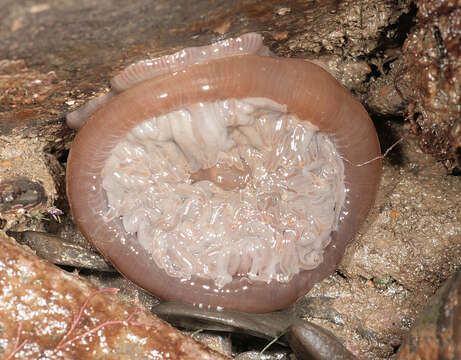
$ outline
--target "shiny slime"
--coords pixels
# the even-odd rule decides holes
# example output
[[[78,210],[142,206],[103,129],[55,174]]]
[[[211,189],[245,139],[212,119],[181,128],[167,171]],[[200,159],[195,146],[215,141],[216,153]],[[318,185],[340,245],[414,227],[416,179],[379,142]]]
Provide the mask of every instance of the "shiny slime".
[[[82,233],[127,277],[156,296],[166,300],[191,302],[198,305],[252,312],[264,312],[282,308],[294,302],[318,282],[333,272],[347,245],[365,218],[374,200],[381,173],[381,160],[367,161],[379,156],[380,150],[374,126],[362,106],[327,71],[305,60],[273,58],[258,34],[248,34],[203,47],[186,49],[172,55],[140,62],[130,66],[112,80],[112,91],[68,115],[69,126],[80,129],[72,146],[67,168],[67,190],[73,216]]]

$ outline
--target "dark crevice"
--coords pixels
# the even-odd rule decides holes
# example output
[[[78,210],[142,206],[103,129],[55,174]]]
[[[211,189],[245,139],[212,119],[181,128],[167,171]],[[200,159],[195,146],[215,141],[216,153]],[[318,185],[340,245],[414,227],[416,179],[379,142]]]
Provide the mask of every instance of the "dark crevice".
[[[401,135],[392,124],[403,124],[405,120],[403,117],[397,116],[381,116],[373,115],[372,118],[374,124],[376,128],[381,148],[381,152],[384,154],[386,151],[388,149],[401,139]],[[386,160],[390,165],[397,166],[402,166],[404,162],[403,157],[402,148],[402,144],[397,144],[386,156]]]
[[[346,275],[338,269],[334,272],[337,274],[337,275],[343,279],[347,280],[348,279]]]
[[[395,23],[388,26],[382,33],[382,35],[379,40],[377,50],[379,51],[384,49],[395,48],[400,48],[403,44],[411,30],[416,23],[417,7],[415,3],[411,3],[408,13],[404,13],[399,17]]]
[[[67,162],[67,160],[69,153],[70,150],[68,149],[66,149],[61,151],[56,154],[56,158],[64,168],[66,166]]]
[[[393,350],[393,354],[396,354],[397,353],[399,348],[400,348],[401,344],[397,344],[399,345],[391,345]]]
[[[382,71],[383,69],[384,74],[388,74],[391,68],[391,64],[395,61],[398,59],[397,58],[394,58],[390,60],[384,62],[382,66]]]
[[[365,82],[369,82],[372,78],[377,78],[381,75],[381,71],[379,70],[378,66],[372,63],[368,63],[369,66],[371,70],[367,75],[365,81]]]
[[[408,12],[401,15],[394,24],[392,24],[382,29],[380,39],[379,37],[377,46],[371,53],[361,59],[366,61],[372,70],[367,77],[366,82],[386,74],[390,71],[392,63],[397,60],[400,50],[412,28],[413,28],[416,23],[416,19],[417,9],[416,5],[412,3]]]
[[[78,271],[76,267],[65,265],[55,264],[56,266],[65,271],[71,273],[75,273],[73,272]]]
[[[51,142],[44,148],[44,152],[52,156],[65,168],[67,162],[67,158],[69,154],[70,143],[74,140],[70,139],[68,134],[62,135],[60,134],[56,137],[63,137],[57,142]]]
[[[66,126],[64,117],[60,117],[58,123],[61,125],[54,135],[54,141],[49,141],[43,150],[46,160],[46,165],[55,183],[57,192],[57,196],[54,200],[53,207],[59,209],[64,213],[61,219],[69,214],[69,207],[66,194],[65,173],[66,175],[67,157],[68,159],[70,145],[76,133]]]

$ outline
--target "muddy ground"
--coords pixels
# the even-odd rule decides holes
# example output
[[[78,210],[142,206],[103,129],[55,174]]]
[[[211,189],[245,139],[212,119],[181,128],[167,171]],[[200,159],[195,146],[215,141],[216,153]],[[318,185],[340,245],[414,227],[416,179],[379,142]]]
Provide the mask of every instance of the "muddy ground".
[[[190,1],[176,0],[122,2],[114,0],[52,1],[4,0],[0,5],[3,20],[0,24],[0,230],[6,250],[0,254],[1,264],[8,264],[12,255],[27,265],[16,286],[22,284],[28,266],[36,268],[40,260],[16,249],[5,236],[10,236],[35,249],[37,254],[62,267],[64,274],[78,267],[81,276],[68,277],[82,291],[77,298],[82,301],[91,293],[87,280],[99,287],[119,287],[121,291],[113,296],[126,305],[127,315],[132,304],[138,302],[149,311],[159,302],[115,273],[81,236],[72,221],[65,195],[64,181],[67,155],[75,133],[64,125],[65,114],[88,100],[107,91],[110,77],[134,61],[173,52],[185,47],[205,44],[230,36],[255,31],[263,35],[267,46],[278,56],[304,58],[323,62],[334,76],[355,94],[368,109],[377,128],[383,150],[400,140],[384,160],[384,174],[377,201],[361,231],[347,250],[337,272],[318,285],[294,307],[297,315],[329,329],[358,359],[388,359],[393,357],[419,312],[443,282],[461,267],[461,177],[456,176],[461,136],[459,130],[459,50],[452,43],[458,33],[451,22],[459,13],[459,3],[439,0],[441,5],[429,12],[427,2],[371,0],[341,1],[261,1],[195,0],[192,11]],[[0,356],[9,355],[17,338],[42,347],[39,337],[31,337],[38,320],[24,314],[11,321],[22,321],[23,331],[18,338],[17,328],[0,323]],[[201,336],[215,343],[217,349],[229,356],[247,350],[260,350],[268,342],[241,335],[234,337],[215,333]],[[4,291],[0,298],[0,314],[9,311],[15,300]],[[289,358],[289,351],[281,346],[268,355],[275,359]],[[0,268],[3,280],[10,273],[6,265]],[[54,326],[55,331],[63,336],[65,327]],[[135,346],[135,341],[124,346],[124,352]],[[53,288],[56,293],[65,294],[67,289]],[[429,75],[415,76],[430,67]],[[426,55],[427,63],[414,63]],[[45,277],[49,270],[45,267],[39,275]],[[39,289],[30,287],[30,297]],[[431,34],[433,40],[421,41]]]

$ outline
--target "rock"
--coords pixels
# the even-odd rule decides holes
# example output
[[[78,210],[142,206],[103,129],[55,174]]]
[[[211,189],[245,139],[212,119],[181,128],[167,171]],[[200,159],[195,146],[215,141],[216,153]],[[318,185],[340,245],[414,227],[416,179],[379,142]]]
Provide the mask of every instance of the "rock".
[[[441,358],[448,360],[461,359],[461,273],[459,270],[455,275],[446,282],[429,301],[418,317],[397,354],[397,359],[402,360],[429,360]]]
[[[228,358],[206,348],[159,319],[143,311],[135,305],[129,306],[120,304],[116,299],[115,288],[97,289],[80,280],[77,276],[65,272],[37,257],[0,232],[0,285],[3,290],[0,294],[0,356],[7,358],[17,357],[23,359],[53,358],[60,359],[113,359],[115,354],[118,359],[145,359],[147,355],[181,359],[224,359]]]
[[[50,234],[30,231],[15,233],[9,233],[21,244],[26,245],[33,249],[38,256],[54,264],[80,268],[90,269],[100,271],[116,271],[104,258],[104,257],[97,252],[89,250],[82,246],[75,244],[69,243],[58,237]]]
[[[293,322],[297,318],[293,308],[264,314],[252,314],[248,313],[224,310],[225,311],[206,309],[202,309],[191,304],[181,303],[165,302],[153,308],[153,312],[161,318],[180,327],[194,330],[201,329],[234,332],[271,340],[281,335]]]
[[[307,359],[318,360],[356,360],[356,358],[328,331],[314,324],[303,321],[298,321],[288,328],[286,336],[290,346],[299,360]]]

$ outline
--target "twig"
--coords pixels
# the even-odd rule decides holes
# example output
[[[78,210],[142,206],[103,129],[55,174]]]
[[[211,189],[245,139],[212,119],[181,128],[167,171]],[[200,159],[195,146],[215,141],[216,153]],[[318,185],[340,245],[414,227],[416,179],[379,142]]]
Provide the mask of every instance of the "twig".
[[[349,160],[340,156],[342,160],[346,161],[348,163],[353,166],[360,167],[368,164],[379,159],[384,159],[392,149],[405,139],[405,137],[401,137],[400,139],[395,142],[381,155],[373,158],[362,163],[356,164],[355,164]]]
[[[275,343],[283,336],[284,336],[285,332],[282,332],[282,333],[269,342],[260,352],[259,354],[261,355],[271,346]]]
[[[204,329],[199,329],[195,330],[191,335],[190,333],[191,338],[192,338],[196,335],[204,331]]]

